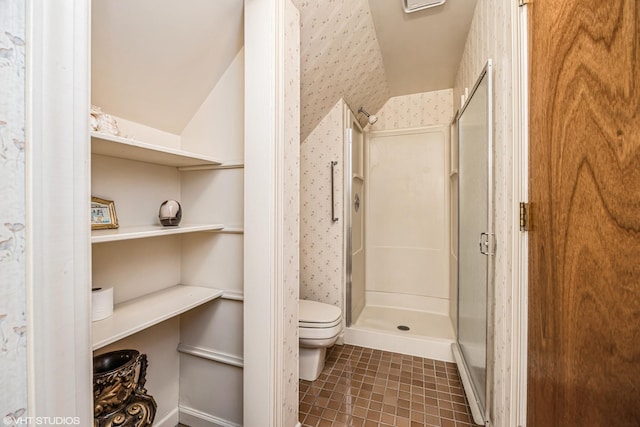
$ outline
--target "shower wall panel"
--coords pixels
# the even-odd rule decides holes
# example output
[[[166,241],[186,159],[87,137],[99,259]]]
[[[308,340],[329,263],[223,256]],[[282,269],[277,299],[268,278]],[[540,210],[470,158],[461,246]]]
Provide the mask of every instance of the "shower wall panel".
[[[369,138],[368,163],[367,247],[367,291],[372,292],[403,294],[408,297],[421,297],[425,302],[434,299],[446,302],[444,310],[448,309],[449,287],[448,202],[446,194],[447,159],[445,155],[446,132],[444,126],[438,128],[408,131],[372,133]]]

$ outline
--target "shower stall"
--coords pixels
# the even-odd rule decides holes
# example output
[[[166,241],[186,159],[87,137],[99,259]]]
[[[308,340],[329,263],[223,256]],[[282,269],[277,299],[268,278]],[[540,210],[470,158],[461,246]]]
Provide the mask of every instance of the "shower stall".
[[[432,126],[407,129],[363,132],[353,114],[348,122],[345,143],[345,202],[347,270],[345,307],[347,323],[345,342],[443,360],[453,361],[450,346],[456,340],[451,317],[449,268],[450,244],[448,126]]]
[[[357,114],[341,99],[301,145],[300,266],[300,297],[335,305],[343,310],[345,322],[344,343],[458,363],[464,385],[477,421],[482,421],[491,393],[486,389],[491,357],[487,325],[491,323],[491,294],[493,236],[489,219],[493,217],[491,203],[491,106],[490,63],[452,124],[373,131],[385,125],[384,115],[372,128],[362,130]]]

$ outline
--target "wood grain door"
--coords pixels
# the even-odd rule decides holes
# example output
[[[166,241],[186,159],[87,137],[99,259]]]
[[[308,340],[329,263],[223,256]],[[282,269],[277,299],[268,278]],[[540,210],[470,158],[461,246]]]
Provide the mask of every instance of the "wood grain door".
[[[567,426],[640,426],[640,2],[636,0],[532,0],[530,4],[530,195],[532,226],[530,234],[529,286],[528,427]]]

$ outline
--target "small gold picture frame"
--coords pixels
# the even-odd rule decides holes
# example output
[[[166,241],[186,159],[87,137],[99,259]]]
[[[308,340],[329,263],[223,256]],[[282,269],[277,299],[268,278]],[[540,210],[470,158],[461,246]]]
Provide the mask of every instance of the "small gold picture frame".
[[[115,207],[114,201],[107,200],[95,197],[91,197],[91,230],[106,229],[115,229],[119,227]]]

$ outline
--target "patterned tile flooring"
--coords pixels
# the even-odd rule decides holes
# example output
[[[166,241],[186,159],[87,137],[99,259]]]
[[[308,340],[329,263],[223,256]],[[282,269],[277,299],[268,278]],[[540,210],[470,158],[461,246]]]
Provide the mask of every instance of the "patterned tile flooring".
[[[455,364],[349,345],[329,348],[324,369],[318,380],[312,382],[301,380],[299,393],[300,401],[299,419],[304,427],[376,426],[401,427],[428,426],[453,427],[467,427],[474,426],[469,408]]]

